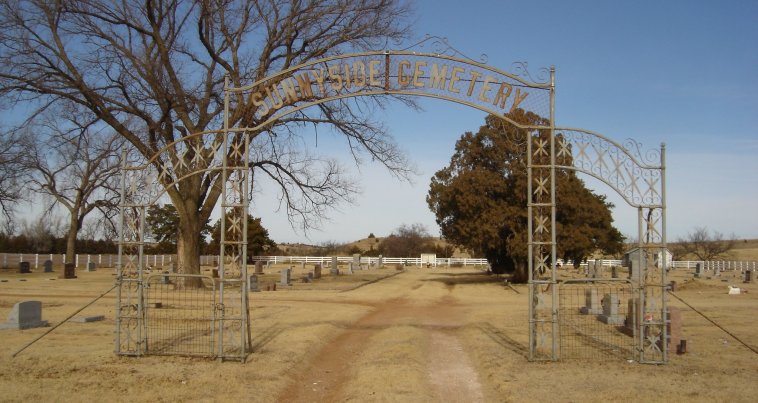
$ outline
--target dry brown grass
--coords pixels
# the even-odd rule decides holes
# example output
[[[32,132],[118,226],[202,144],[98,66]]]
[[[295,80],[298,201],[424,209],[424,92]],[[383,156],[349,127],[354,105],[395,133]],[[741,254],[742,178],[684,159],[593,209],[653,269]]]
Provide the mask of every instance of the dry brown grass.
[[[291,289],[251,294],[254,351],[245,364],[176,357],[120,357],[113,354],[114,297],[112,293],[81,313],[85,315],[104,314],[106,321],[90,323],[67,323],[13,359],[10,354],[47,329],[7,330],[0,332],[0,401],[353,401],[407,402],[412,401],[710,401],[753,402],[758,394],[758,356],[672,297],[671,304],[682,308],[689,353],[672,356],[669,365],[655,366],[619,361],[570,361],[554,363],[529,363],[526,357],[527,335],[527,287],[515,285],[520,294],[504,286],[501,281],[472,268],[431,270],[414,268],[363,287],[354,287],[396,272],[390,268],[324,280],[313,284],[295,283]],[[80,272],[77,280],[49,280],[55,276],[42,273],[23,275],[0,271],[0,316],[4,317],[15,302],[29,298],[43,301],[43,318],[55,324],[114,284],[110,269],[92,273]],[[758,331],[754,317],[758,303],[758,287],[749,284],[750,294],[726,295],[726,284],[739,282],[736,277],[691,280],[691,272],[672,272],[680,287],[676,294],[757,349]],[[263,279],[278,280],[278,268],[266,274]],[[294,278],[302,275],[298,266]]]

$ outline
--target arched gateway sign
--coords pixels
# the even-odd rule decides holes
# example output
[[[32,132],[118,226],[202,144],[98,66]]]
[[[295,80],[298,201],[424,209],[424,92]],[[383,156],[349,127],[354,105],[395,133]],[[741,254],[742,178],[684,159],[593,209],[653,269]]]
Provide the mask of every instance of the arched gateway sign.
[[[259,133],[278,120],[306,108],[328,102],[340,102],[349,97],[392,95],[429,97],[460,103],[500,117],[522,129],[527,142],[529,185],[529,290],[529,310],[530,360],[554,360],[571,356],[572,346],[578,339],[590,346],[644,362],[667,362],[665,289],[666,259],[654,260],[665,247],[665,206],[663,149],[655,155],[660,160],[651,162],[648,154],[642,154],[637,143],[629,141],[623,146],[601,135],[580,129],[558,128],[554,122],[554,70],[550,70],[549,80],[534,82],[522,64],[519,74],[509,73],[478,62],[448,55],[399,51],[383,51],[340,55],[317,60],[293,67],[246,86],[235,88],[225,85],[224,131],[189,135],[211,137],[216,150],[232,150],[215,154],[219,161],[205,169],[221,170],[225,183],[221,206],[227,219],[222,221],[218,295],[208,296],[217,306],[210,315],[210,356],[243,358],[249,350],[249,327],[246,290],[247,267],[244,249],[247,231],[243,229],[249,203],[247,190],[249,133]],[[598,178],[618,192],[630,205],[638,209],[639,251],[629,262],[628,276],[603,276],[595,269],[592,276],[566,277],[556,268],[555,169],[572,169]],[[142,259],[129,254],[141,254],[141,248],[129,248],[141,244],[143,236],[137,215],[128,213],[155,202],[157,196],[136,205],[128,195],[140,186],[127,186],[128,178],[123,188],[122,218],[128,233],[122,232],[123,263],[118,281],[123,281],[118,299],[117,352],[123,354],[151,353],[149,346],[157,344],[150,337],[150,303],[144,303],[142,271]],[[541,126],[524,126],[508,118],[507,113],[520,109],[542,116],[548,124]],[[240,296],[235,302],[239,309],[226,310],[224,288],[227,281],[238,281]],[[137,167],[125,167],[125,172],[138,172],[151,166],[149,162]],[[583,306],[577,306],[569,296],[580,293]],[[230,264],[238,278],[224,274]],[[625,327],[628,335],[621,335],[620,327]],[[194,174],[189,168],[181,177]],[[165,177],[156,180],[167,186]],[[253,105],[246,109],[235,105]],[[245,122],[262,122],[254,126]],[[230,344],[235,353],[228,353]]]

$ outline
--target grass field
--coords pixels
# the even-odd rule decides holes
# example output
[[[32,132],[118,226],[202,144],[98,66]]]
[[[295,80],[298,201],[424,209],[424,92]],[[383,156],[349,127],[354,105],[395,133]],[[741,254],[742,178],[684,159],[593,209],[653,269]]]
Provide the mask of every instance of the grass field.
[[[250,294],[254,350],[245,363],[178,357],[123,357],[113,354],[115,296],[111,292],[80,315],[105,315],[105,321],[89,323],[66,323],[12,359],[10,355],[48,329],[0,330],[0,401],[22,402],[37,401],[272,401],[427,402],[448,401],[485,402],[562,401],[704,401],[753,402],[758,394],[758,355],[672,296],[669,303],[683,310],[683,336],[688,342],[688,354],[672,355],[668,365],[646,365],[615,359],[603,361],[577,360],[543,363],[527,361],[527,287],[522,285],[506,288],[501,279],[470,267],[454,269],[408,269],[399,273],[393,268],[373,270],[350,276],[329,277],[311,284],[296,282],[288,289]],[[20,274],[0,270],[0,318],[6,316],[15,302],[32,299],[43,302],[43,318],[54,325],[113,285],[114,277],[111,269],[77,273],[78,279],[64,281],[45,273]],[[758,350],[758,327],[755,319],[758,306],[758,288],[746,283],[748,294],[726,295],[727,284],[738,284],[739,278],[732,272],[721,277],[693,280],[691,271],[673,271],[670,278],[678,283],[676,295],[752,347]],[[277,280],[279,267],[262,276],[261,285]],[[298,266],[293,281],[303,276]]]

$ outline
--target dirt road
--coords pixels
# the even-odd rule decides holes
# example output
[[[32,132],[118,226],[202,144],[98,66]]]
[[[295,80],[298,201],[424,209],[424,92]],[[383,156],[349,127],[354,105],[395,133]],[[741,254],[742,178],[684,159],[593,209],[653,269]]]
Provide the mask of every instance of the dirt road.
[[[460,329],[468,324],[466,308],[456,296],[456,283],[472,278],[470,273],[458,275],[439,273],[431,275],[427,272],[412,270],[402,275],[373,285],[369,295],[381,295],[385,297],[371,304],[373,309],[348,327],[319,351],[309,363],[304,363],[279,399],[283,402],[340,401],[365,398],[387,401],[398,399],[419,399],[437,401],[484,401],[485,393],[459,335]],[[356,375],[370,367],[377,377],[386,378],[361,391],[361,379],[357,379],[359,385],[351,385]],[[389,371],[396,366],[407,366],[402,376]],[[488,277],[477,276],[479,281],[491,281]],[[374,351],[379,357],[370,357]]]

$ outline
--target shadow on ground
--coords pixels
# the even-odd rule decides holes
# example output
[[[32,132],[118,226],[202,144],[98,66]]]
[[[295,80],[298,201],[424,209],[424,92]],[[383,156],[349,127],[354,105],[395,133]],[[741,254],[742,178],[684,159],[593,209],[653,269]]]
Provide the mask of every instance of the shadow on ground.
[[[504,276],[484,272],[480,273],[442,273],[437,277],[422,281],[440,282],[446,285],[475,284],[487,284],[502,283],[508,277]]]

